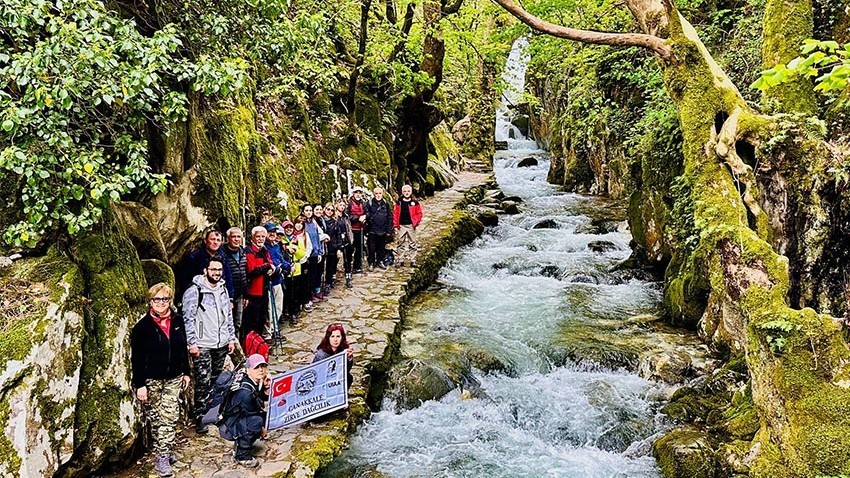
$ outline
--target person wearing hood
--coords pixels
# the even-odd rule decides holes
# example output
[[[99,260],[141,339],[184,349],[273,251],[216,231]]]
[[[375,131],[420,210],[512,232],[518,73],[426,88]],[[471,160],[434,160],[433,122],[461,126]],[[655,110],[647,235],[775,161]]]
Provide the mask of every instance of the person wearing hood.
[[[224,264],[218,257],[211,257],[203,274],[195,276],[183,296],[183,308],[188,350],[194,364],[194,408],[196,423],[196,432],[202,434],[207,432],[207,427],[200,422],[206,411],[206,402],[211,391],[213,381],[223,369],[226,356],[233,352],[237,340],[232,315],[231,304],[225,283],[222,279]]]

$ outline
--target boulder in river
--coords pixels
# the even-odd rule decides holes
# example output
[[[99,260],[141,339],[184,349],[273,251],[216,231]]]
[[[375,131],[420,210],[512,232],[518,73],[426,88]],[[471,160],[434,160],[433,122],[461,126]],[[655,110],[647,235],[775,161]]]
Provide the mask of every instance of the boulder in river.
[[[517,202],[513,201],[506,200],[501,203],[500,206],[503,211],[508,214],[518,214],[519,212],[518,206]]]
[[[666,350],[659,353],[655,352],[648,354],[641,358],[639,370],[641,376],[651,380],[660,380],[669,383],[679,383],[683,382],[692,375],[693,370],[690,356],[686,353],[682,351],[672,350]]]
[[[554,219],[544,219],[533,226],[532,229],[557,229],[558,225]]]
[[[588,243],[588,248],[595,253],[602,253],[618,249],[617,246],[613,243],[609,241],[604,241],[600,240],[598,241],[592,241]]]
[[[498,151],[501,150],[507,150],[508,148],[508,141],[494,141],[494,149]]]
[[[443,371],[432,365],[415,359],[404,362],[393,368],[390,374],[391,389],[388,395],[394,399],[396,410],[407,410],[416,408],[426,401],[431,400],[438,400],[456,388],[457,384]]]
[[[519,204],[523,202],[523,199],[519,196],[505,196],[502,201],[511,201]]]
[[[576,227],[575,232],[582,234],[587,234],[600,235],[619,231],[619,222],[607,220],[593,219],[590,223],[582,224]]]
[[[485,349],[475,347],[467,350],[465,354],[471,365],[476,368],[486,373],[499,373],[510,376],[516,376],[514,365],[502,360],[493,353]]]
[[[477,205],[471,205],[467,206],[467,210],[477,217],[480,222],[486,227],[498,226],[498,216],[495,210],[491,208],[486,207]]]
[[[530,156],[521,160],[517,165],[517,167],[526,167],[537,166],[539,163],[537,159],[534,157]]]

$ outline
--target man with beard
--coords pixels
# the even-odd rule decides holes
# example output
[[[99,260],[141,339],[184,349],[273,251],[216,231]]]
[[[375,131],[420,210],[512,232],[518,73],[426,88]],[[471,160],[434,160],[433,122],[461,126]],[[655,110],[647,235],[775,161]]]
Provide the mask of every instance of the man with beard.
[[[193,360],[195,379],[194,393],[196,428],[197,433],[207,433],[206,425],[201,424],[201,419],[206,411],[206,401],[210,393],[213,380],[221,373],[226,356],[233,351],[237,340],[232,317],[230,298],[222,278],[224,263],[219,257],[211,257],[203,275],[196,275],[183,296],[183,309],[188,351]]]

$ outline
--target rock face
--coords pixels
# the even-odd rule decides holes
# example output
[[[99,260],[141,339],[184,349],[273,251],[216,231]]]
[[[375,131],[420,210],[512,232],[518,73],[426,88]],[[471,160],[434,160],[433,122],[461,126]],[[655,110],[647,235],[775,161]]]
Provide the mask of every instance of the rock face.
[[[85,476],[108,463],[120,463],[127,457],[137,437],[139,412],[129,392],[129,331],[139,316],[147,287],[139,259],[124,229],[110,218],[104,228],[77,241],[71,246],[70,259],[55,251],[43,257],[18,261],[2,279],[10,287],[24,282],[31,293],[18,299],[32,307],[9,325],[9,333],[3,335],[0,388],[9,406],[0,415],[5,432],[0,439],[3,459],[0,463],[0,473],[18,476]]]

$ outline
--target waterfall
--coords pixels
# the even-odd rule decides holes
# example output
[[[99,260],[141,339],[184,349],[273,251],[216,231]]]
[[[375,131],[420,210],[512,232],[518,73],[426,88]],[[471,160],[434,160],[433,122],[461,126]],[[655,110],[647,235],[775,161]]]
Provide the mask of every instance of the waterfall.
[[[514,123],[518,118],[528,118],[516,111],[516,106],[522,102],[526,72],[529,56],[526,50],[528,46],[528,38],[520,37],[513,44],[503,73],[502,78],[507,87],[502,94],[500,104],[496,112],[495,137],[496,142],[506,142],[510,150],[538,150],[536,141],[528,139]]]

